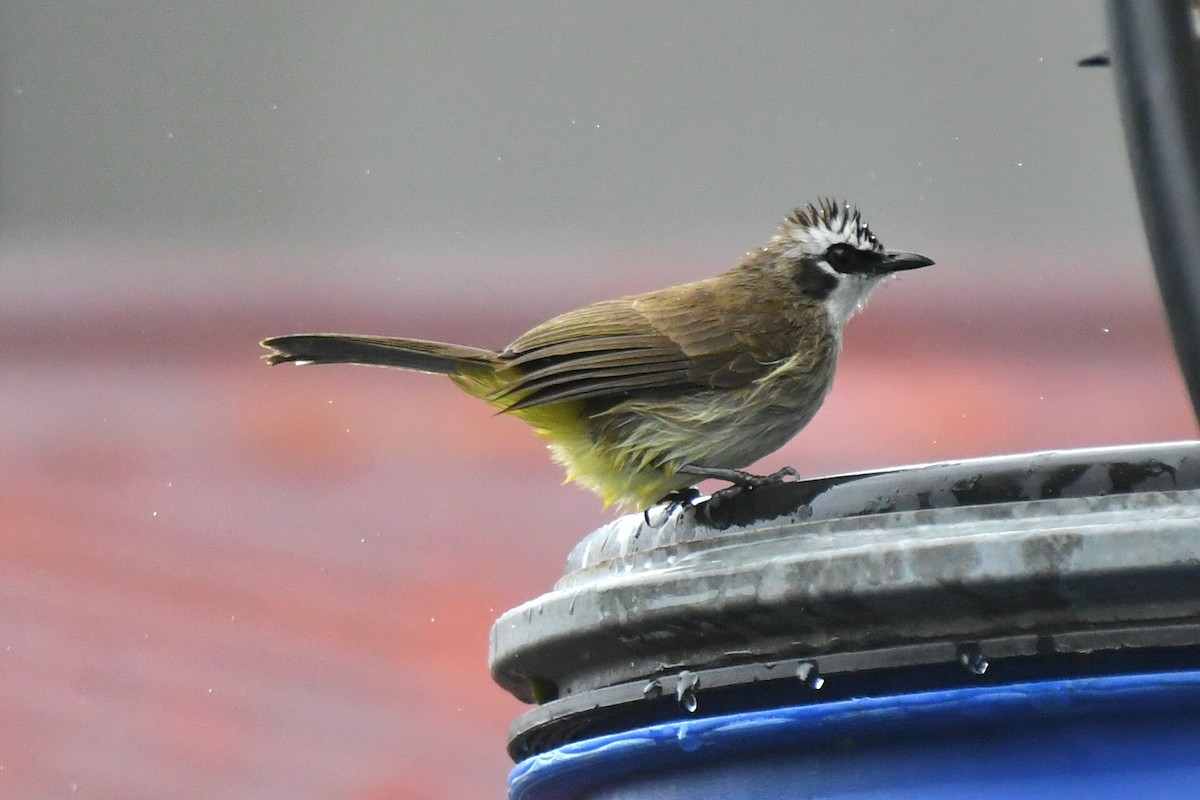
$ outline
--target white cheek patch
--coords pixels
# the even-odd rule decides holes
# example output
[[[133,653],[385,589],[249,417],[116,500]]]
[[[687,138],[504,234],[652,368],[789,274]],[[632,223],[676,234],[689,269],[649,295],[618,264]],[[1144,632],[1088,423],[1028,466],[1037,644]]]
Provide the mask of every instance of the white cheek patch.
[[[815,263],[822,271],[838,279],[839,283],[844,282],[845,276],[832,267],[828,262],[823,259],[817,259]]]
[[[871,292],[886,276],[839,275],[839,282],[835,289],[825,298],[824,304],[829,314],[841,324],[845,324],[851,317],[865,306]]]

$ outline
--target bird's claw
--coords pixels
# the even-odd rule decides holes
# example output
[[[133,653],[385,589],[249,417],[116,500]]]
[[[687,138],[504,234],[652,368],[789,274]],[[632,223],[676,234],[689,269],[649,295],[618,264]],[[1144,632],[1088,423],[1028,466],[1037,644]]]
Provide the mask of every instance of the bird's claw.
[[[799,472],[794,467],[786,466],[773,473],[761,476],[748,473],[744,473],[748,479],[745,484],[735,484],[747,489],[751,489],[773,484],[786,482],[790,479],[799,479]]]
[[[726,481],[730,486],[715,493],[714,497],[728,497],[770,485],[785,483],[792,479],[796,479],[800,476],[795,468],[788,466],[767,475],[758,475],[741,470],[684,465],[677,472],[693,476],[699,480],[708,478]],[[657,502],[642,512],[645,525],[652,526],[649,513],[651,509],[666,505],[663,518],[664,523],[677,509],[691,507],[695,500],[703,494],[694,487],[686,487],[667,494]]]
[[[783,483],[789,478],[799,478],[798,473],[795,468],[788,466],[768,475],[758,475],[741,470],[722,468],[712,468],[689,464],[679,468],[679,473],[694,476],[698,479],[712,478],[725,481],[743,489],[752,489],[776,483]]]

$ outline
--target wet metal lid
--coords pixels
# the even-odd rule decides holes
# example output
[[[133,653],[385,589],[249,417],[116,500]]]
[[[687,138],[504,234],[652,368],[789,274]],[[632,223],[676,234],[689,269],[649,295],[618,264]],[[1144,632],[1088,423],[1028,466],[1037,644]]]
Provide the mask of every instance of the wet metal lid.
[[[577,545],[555,589],[504,614],[492,628],[490,664],[495,681],[522,700],[542,704],[513,723],[509,752],[518,759],[581,736],[682,715],[773,702],[817,702],[849,692],[867,693],[982,679],[990,663],[1004,663],[1010,674],[1031,668],[1078,672],[1084,655],[1147,652],[1182,654],[1200,646],[1200,442],[1186,442],[1005,456],[795,482],[718,495],[693,507],[623,517],[593,532]]]

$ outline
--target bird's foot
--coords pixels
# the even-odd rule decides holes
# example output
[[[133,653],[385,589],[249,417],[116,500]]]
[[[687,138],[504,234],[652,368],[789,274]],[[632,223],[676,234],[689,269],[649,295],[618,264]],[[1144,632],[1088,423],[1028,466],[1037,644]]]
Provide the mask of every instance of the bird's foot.
[[[705,514],[707,521],[712,522],[711,512],[732,500],[735,504],[741,496],[767,486],[780,485],[786,483],[799,477],[797,471],[791,467],[786,467],[767,475],[758,475],[737,471],[739,480],[730,480],[731,485],[714,493],[705,507]]]
[[[650,510],[665,505],[663,523],[678,509],[683,509],[691,507],[693,503],[702,493],[694,487],[686,487],[682,489],[670,492],[662,497],[654,504],[643,511],[644,522],[648,525],[652,525],[650,518]]]
[[[729,489],[750,490],[768,485],[786,482],[799,477],[797,470],[792,467],[785,467],[768,475],[758,475],[740,470],[717,468],[712,468],[689,464],[679,468],[678,473],[691,475],[700,479],[711,478],[725,481],[734,485]]]

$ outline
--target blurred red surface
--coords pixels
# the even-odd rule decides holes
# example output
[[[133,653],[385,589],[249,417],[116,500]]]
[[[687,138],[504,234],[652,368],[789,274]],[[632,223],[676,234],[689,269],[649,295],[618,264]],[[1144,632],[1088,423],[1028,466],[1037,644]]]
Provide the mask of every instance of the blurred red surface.
[[[296,301],[281,309],[264,297],[252,303],[139,303],[25,308],[0,315],[0,761],[1,797],[495,798],[505,791],[505,726],[524,708],[491,683],[486,668],[488,629],[497,614],[550,588],[574,542],[607,518],[594,497],[567,485],[530,432],[435,377],[347,367],[269,369],[258,360],[257,339],[329,319],[322,327],[449,337],[477,344],[501,344],[542,312],[497,308],[485,313]],[[991,298],[928,298],[910,290],[882,300],[851,324],[835,390],[811,427],[759,466],[765,471],[790,463],[811,474],[997,453],[1192,437],[1195,427],[1156,300],[1150,294],[998,304]]]

